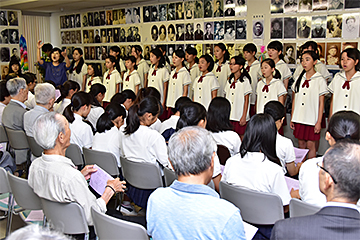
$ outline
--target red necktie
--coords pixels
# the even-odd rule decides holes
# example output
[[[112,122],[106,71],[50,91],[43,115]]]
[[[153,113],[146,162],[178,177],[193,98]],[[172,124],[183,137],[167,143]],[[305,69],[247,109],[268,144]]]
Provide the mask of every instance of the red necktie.
[[[220,64],[217,68],[216,72],[221,72],[221,67]]]
[[[88,86],[91,86],[92,81],[91,79],[88,83]]]
[[[176,71],[173,76],[173,79],[177,79],[177,77],[178,73]]]
[[[198,81],[198,83],[202,83],[204,76],[201,76]]]
[[[244,69],[248,72],[249,72],[250,68],[250,66],[248,66]]]
[[[262,92],[267,91],[265,92],[269,92],[269,85],[264,85],[263,90],[262,88]]]
[[[106,78],[106,79],[110,79],[110,77],[111,73],[109,73]]]
[[[342,87],[344,90],[346,88],[348,91],[350,88],[350,81],[345,81]]]
[[[74,72],[76,69],[76,65],[73,69]]]
[[[130,75],[128,75],[125,80],[125,81],[129,81],[129,79]]]
[[[310,79],[307,80],[306,79],[302,86],[302,88],[307,87],[305,88],[309,88],[309,85]]]
[[[230,90],[231,88],[235,89],[235,86],[236,82],[234,81],[230,86]],[[267,85],[266,84],[266,86],[267,86]]]
[[[152,74],[152,76],[156,76],[156,72],[157,70],[155,68]]]

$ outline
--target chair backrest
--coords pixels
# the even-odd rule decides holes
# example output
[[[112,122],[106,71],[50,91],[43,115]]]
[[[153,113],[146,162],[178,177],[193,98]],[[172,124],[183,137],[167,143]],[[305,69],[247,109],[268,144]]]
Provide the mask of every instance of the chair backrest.
[[[55,202],[45,199],[41,198],[41,201],[43,208],[44,213],[48,221],[51,225],[51,227],[60,232],[67,234],[83,234],[83,233],[87,234],[89,231],[88,226],[84,212],[83,208],[79,204],[75,202],[67,203],[63,203]]]
[[[1,123],[0,125],[0,143],[8,142],[9,141],[7,135],[7,134],[3,125]]]
[[[165,183],[167,187],[171,185],[176,179],[177,181],[177,176],[175,172],[174,171],[170,169],[165,167],[163,170],[164,171],[164,175]]]
[[[83,156],[81,150],[79,146],[75,144],[70,144],[66,151],[65,156],[71,159],[76,166],[83,166],[84,164]]]
[[[265,225],[269,225],[274,224],[277,220],[284,219],[284,214],[282,200],[278,195],[270,193],[265,193],[239,187],[231,185],[221,180],[220,185],[220,192],[221,198],[228,200],[240,209],[241,215],[244,221],[254,224]]]
[[[163,186],[162,176],[159,168],[155,164],[143,162],[139,162],[131,161],[125,158],[120,157],[121,165],[123,176],[126,180],[128,182],[133,186],[142,189],[155,189]]]
[[[22,130],[16,130],[8,128],[5,128],[11,147],[16,150],[29,149],[29,147],[28,140],[27,140],[25,132]]]
[[[114,176],[118,176],[119,174],[119,169],[118,167],[116,158],[112,153],[99,151],[86,148],[83,148],[83,156],[84,154],[85,165],[90,165],[95,164],[99,166],[105,171],[111,175]]]
[[[217,154],[219,158],[220,163],[221,165],[225,165],[226,162],[229,157],[230,159],[230,152],[226,146],[221,145],[217,145]]]
[[[8,178],[9,182],[12,192],[17,204],[18,205],[27,210],[41,210],[42,208],[41,202],[39,197],[35,194],[32,188],[28,185],[28,181],[25,179],[16,176],[8,172]]]
[[[11,188],[9,184],[7,173],[7,172],[4,168],[0,167],[0,194],[8,193],[11,192]]]
[[[35,140],[34,138],[30,136],[26,136],[28,141],[29,146],[32,153],[35,157],[39,157],[43,154],[42,153],[44,150]]]
[[[111,239],[115,238],[119,240],[135,239],[142,240],[148,240],[149,238],[145,228],[139,224],[134,223],[112,217],[100,212],[95,210],[92,206],[91,211],[92,216],[97,237],[101,240]]]
[[[319,211],[321,208],[321,207],[307,203],[298,199],[292,198],[290,201],[289,207],[290,213],[290,217],[298,217],[303,216],[312,215]]]

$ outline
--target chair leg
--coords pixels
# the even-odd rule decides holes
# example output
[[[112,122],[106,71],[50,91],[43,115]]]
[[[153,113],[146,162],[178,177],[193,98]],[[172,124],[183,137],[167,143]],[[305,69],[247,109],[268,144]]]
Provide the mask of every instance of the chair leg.
[[[7,237],[9,234],[11,230],[12,220],[14,204],[14,199],[12,194],[10,193],[9,192],[8,207],[8,215],[6,231],[5,236]]]
[[[45,215],[44,214],[43,221],[43,227],[46,227],[46,220],[47,220]]]

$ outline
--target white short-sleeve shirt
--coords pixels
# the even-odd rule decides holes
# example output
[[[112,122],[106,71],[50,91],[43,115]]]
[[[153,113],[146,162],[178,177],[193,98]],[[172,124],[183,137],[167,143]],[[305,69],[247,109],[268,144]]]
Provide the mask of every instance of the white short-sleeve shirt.
[[[75,68],[71,74],[69,71],[68,76],[68,80],[72,80],[77,82],[80,86],[80,90],[78,91],[83,91],[82,86],[84,80],[84,76],[88,75],[87,74],[87,65],[84,63],[79,74],[75,71],[77,70]]]
[[[69,125],[71,132],[70,143],[78,145],[80,148],[82,152],[82,147],[89,148],[92,146],[93,138],[93,133],[91,128],[87,123],[83,122],[83,118],[79,115],[75,113],[74,112],[74,116],[75,120],[71,123]]]
[[[282,168],[278,165],[270,161],[263,153],[257,152],[248,152],[242,159],[240,154],[237,154],[227,160],[221,181],[258,191],[263,192],[273,193],[279,195],[282,200],[284,206],[289,204],[291,197],[287,186]]]
[[[291,77],[292,74],[288,66],[283,60],[279,60],[276,64],[276,69],[278,69],[281,75],[281,79],[283,82],[285,78],[286,79],[290,77]]]
[[[168,71],[166,67],[159,68],[155,70],[153,66],[152,68],[149,69],[148,78],[148,87],[153,87],[157,89],[160,93],[161,97],[161,103],[163,103],[164,99],[164,83],[169,81],[170,76]]]
[[[176,128],[177,123],[180,117],[180,116],[173,115],[168,119],[166,120],[161,123],[161,128],[160,126],[159,133],[163,134],[162,133],[166,130],[172,128],[175,130]]]
[[[63,100],[58,103],[55,103],[53,107],[54,111],[55,112],[61,114],[63,114],[64,109],[70,104],[71,104],[71,99],[65,98]]]
[[[99,106],[92,106],[90,111],[87,117],[86,116],[86,120],[87,120],[91,123],[94,128],[95,129],[96,129],[96,125],[97,121],[104,112],[105,112],[103,108]]]
[[[238,79],[235,83],[235,85],[233,88],[232,85],[234,82],[234,78],[231,79],[231,83],[227,82],[224,88],[225,96],[229,101],[231,106],[230,119],[230,120],[235,121],[240,121],[241,118],[243,114],[244,107],[245,101],[245,96],[252,93],[252,88],[249,81],[245,76],[242,83]],[[249,100],[248,112],[247,110],[246,117],[246,121],[249,121],[250,119],[249,111],[250,107],[250,102]]]
[[[353,111],[360,114],[360,73],[358,70],[350,80],[349,84],[350,88],[348,89],[344,84],[347,80],[344,72],[337,73],[331,83],[329,84],[328,89],[333,95],[333,107],[332,112],[335,113],[342,110]]]
[[[233,156],[238,153],[239,153],[241,142],[241,140],[239,136],[236,132],[229,130],[230,131],[213,132],[211,133],[217,145],[222,145],[228,148],[229,151],[231,156]]]
[[[330,80],[332,76],[331,74],[326,67],[326,65],[320,61],[318,60],[314,67],[315,71],[319,73],[323,76],[325,80],[329,81]],[[294,73],[293,76],[294,81],[296,81],[300,75],[304,68],[303,68],[301,64],[298,64],[296,68]]]
[[[285,175],[287,171],[286,168],[286,164],[293,162],[296,160],[295,152],[293,144],[291,140],[291,139],[285,137],[280,135],[281,134],[277,133],[276,140],[276,154],[278,158],[279,158],[282,165],[283,171]]]
[[[191,80],[190,75],[188,71],[185,67],[182,67],[178,72],[176,75],[176,69],[171,72],[168,86],[168,90],[166,102],[166,106],[169,107],[174,108],[176,100],[182,96],[183,92],[184,86],[191,84]]]
[[[144,86],[145,73],[146,74],[147,74],[149,70],[149,66],[147,62],[146,63],[145,59],[141,59],[137,65],[137,71],[140,77],[141,84],[140,88],[143,88]]]
[[[129,74],[129,69],[124,75],[123,86],[123,90],[124,90],[128,89],[133,91],[135,94],[135,88],[138,84],[139,86],[141,82],[139,74],[137,71],[138,70],[134,70],[130,73]],[[140,90],[140,87],[139,88]]]
[[[91,78],[93,77],[88,77],[86,83],[85,88],[85,92],[90,92],[91,86],[94,84],[98,83],[102,84],[102,79],[100,77],[96,76],[95,77]]]
[[[157,118],[155,122],[149,126],[149,128],[155,130],[159,132],[161,127],[161,121]]]
[[[123,59],[120,58],[119,62],[120,70],[119,72],[125,72],[126,70],[126,69]]]
[[[202,74],[202,71],[201,73],[197,63],[193,63],[195,64],[190,68],[190,64],[188,63],[186,63],[186,66],[189,70],[190,77],[192,82],[190,86],[189,92],[189,96],[192,100],[193,95],[193,91],[192,84],[193,84],[195,79]]]
[[[287,94],[284,84],[282,80],[273,78],[270,82],[268,86],[269,91],[267,92],[264,88],[266,84],[266,79],[262,79],[262,80],[258,82],[257,87],[256,93],[257,95],[257,99],[256,110],[257,114],[265,112],[264,111],[264,107],[266,103],[273,100],[278,101],[278,98],[283,95]]]
[[[109,70],[106,72],[105,73],[103,77],[103,84],[106,88],[106,92],[103,101],[107,102],[111,102],[110,101],[113,95],[115,95],[116,91],[116,85],[120,83],[122,83],[121,75],[119,73],[116,69],[114,69],[109,76]]]
[[[299,92],[295,93],[295,99],[292,100],[295,101],[292,119],[291,121],[302,124],[314,126],[318,120],[319,108],[319,97],[324,94],[328,93],[326,81],[320,73],[316,73],[310,78],[309,87],[302,87],[306,79],[306,73],[301,80],[299,88]],[[294,93],[295,89],[296,80],[291,88]]]
[[[229,62],[230,61],[225,61],[220,66],[218,62],[215,63],[213,71],[212,71],[215,75],[219,83],[219,89],[217,93],[217,96],[219,96],[223,97],[224,95],[224,87],[231,73]]]
[[[193,96],[194,102],[196,102],[201,103],[207,110],[212,99],[212,91],[219,89],[220,87],[219,83],[217,79],[214,74],[214,73],[210,72],[206,74],[205,75],[200,83],[199,81],[202,76],[197,77],[194,82],[193,85],[193,90],[194,98]]]
[[[259,61],[257,60],[255,60],[251,65],[249,71],[248,71],[251,78],[251,81],[252,93],[250,96],[250,103],[251,105],[255,105],[256,99],[256,90],[259,79],[263,78],[262,77],[261,69],[261,65]],[[249,67],[248,62],[246,62],[245,65],[245,69]]]

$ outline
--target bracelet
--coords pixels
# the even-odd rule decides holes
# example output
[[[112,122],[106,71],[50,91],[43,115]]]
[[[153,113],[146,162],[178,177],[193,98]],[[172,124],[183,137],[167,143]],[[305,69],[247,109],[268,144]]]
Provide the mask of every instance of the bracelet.
[[[106,185],[105,189],[107,187],[109,187],[112,191],[113,189],[114,194],[116,194],[116,193],[115,189],[111,186],[110,185]]]

